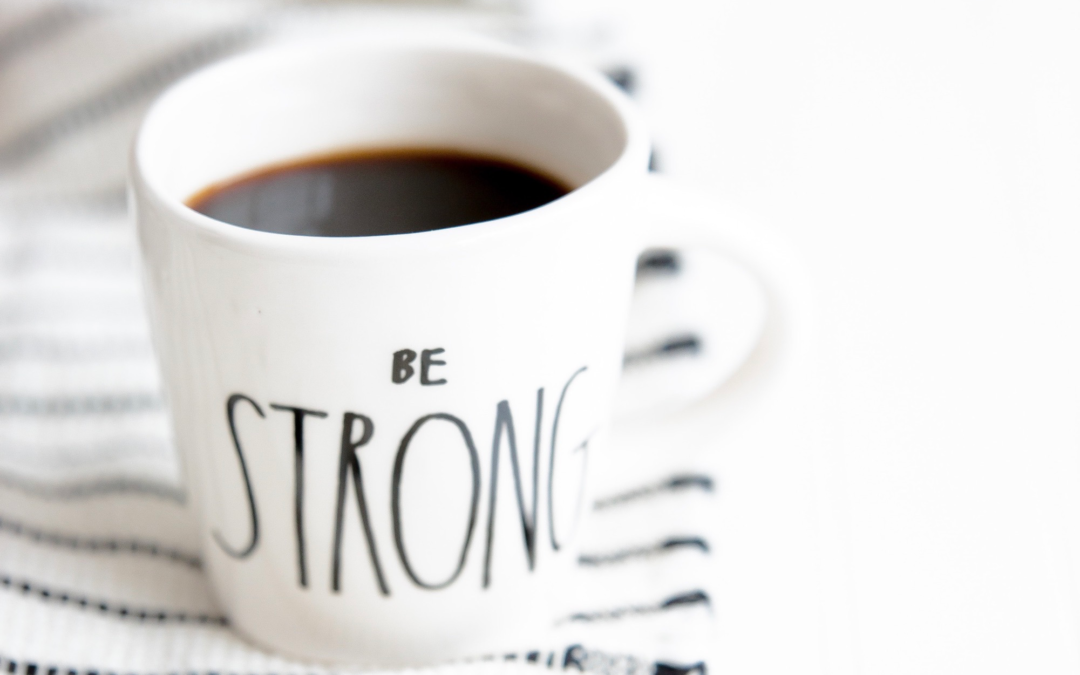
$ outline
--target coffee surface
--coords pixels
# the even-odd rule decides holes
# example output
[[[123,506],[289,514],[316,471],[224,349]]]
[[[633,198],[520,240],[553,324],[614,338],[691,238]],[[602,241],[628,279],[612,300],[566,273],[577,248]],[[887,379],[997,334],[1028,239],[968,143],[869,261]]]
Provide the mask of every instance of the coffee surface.
[[[508,216],[542,206],[568,193],[568,188],[552,178],[522,166],[494,158],[440,150],[403,149],[345,153],[305,159],[264,168],[229,181],[210,186],[188,200],[188,205],[198,212],[236,226],[277,233],[316,236],[364,236],[411,233],[446,228]]]

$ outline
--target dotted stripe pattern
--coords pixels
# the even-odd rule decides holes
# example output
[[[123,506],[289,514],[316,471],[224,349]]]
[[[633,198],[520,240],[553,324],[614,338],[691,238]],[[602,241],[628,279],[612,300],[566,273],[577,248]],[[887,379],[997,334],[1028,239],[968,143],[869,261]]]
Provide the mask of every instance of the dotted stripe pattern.
[[[59,140],[101,121],[147,97],[185,73],[251,43],[266,28],[263,21],[222,30],[179,50],[122,79],[90,98],[48,117],[0,145],[0,168],[11,168],[25,161]]]
[[[36,397],[14,395],[0,396],[0,415],[51,416],[134,413],[160,410],[163,406],[162,399],[157,393],[145,392],[76,396]]]
[[[37,543],[93,553],[142,555],[180,564],[195,569],[202,569],[202,563],[199,556],[160,544],[134,539],[113,539],[85,538],[69,534],[46,530],[22,523],[5,516],[0,516],[0,531],[29,539]],[[605,554],[582,554],[577,561],[580,566],[595,567],[649,557],[682,549],[696,549],[707,555],[710,550],[707,541],[701,537],[672,537],[650,546],[628,548]]]
[[[72,591],[57,589],[24,578],[18,579],[5,573],[0,573],[0,587],[45,601],[92,611],[122,619],[136,620],[142,622],[197,624],[223,627],[228,625],[228,621],[224,616],[164,609],[139,608],[120,602],[97,599]],[[595,611],[573,613],[558,623],[612,621],[631,617],[658,613],[700,605],[711,609],[711,600],[704,590],[693,590],[669,597],[653,605],[635,605]]]
[[[133,607],[126,604],[92,598],[69,591],[56,589],[25,579],[16,579],[6,574],[0,574],[0,585],[3,589],[39,598],[44,601],[73,607],[121,619],[164,624],[196,624],[219,627],[228,626],[228,620],[222,616],[203,613]]]
[[[46,530],[22,523],[5,516],[0,516],[0,531],[29,539],[36,543],[95,553],[141,555],[176,563],[198,570],[203,567],[199,556],[153,542],[131,539],[112,539],[86,538],[59,532]],[[682,549],[696,549],[707,555],[711,551],[707,542],[703,537],[670,537],[654,545],[628,548],[604,554],[582,554],[577,561],[580,566],[595,567],[649,557]]]
[[[133,539],[111,539],[85,538],[41,529],[4,517],[0,517],[0,531],[29,539],[37,543],[93,553],[140,555],[175,563],[198,570],[202,568],[201,559],[196,555],[184,552],[177,549],[150,542]]]
[[[43,9],[19,24],[0,35],[0,66],[34,47],[62,34],[102,8],[80,3],[65,2],[54,4]]]
[[[610,654],[596,650],[590,650],[579,644],[574,644],[560,651],[535,651],[506,654],[501,656],[489,655],[463,661],[463,663],[490,662],[520,662],[549,669],[568,670],[580,672],[600,672],[606,675],[708,675],[704,661],[686,665],[678,665],[664,662],[646,663],[632,656]],[[27,660],[16,660],[0,655],[0,671],[15,675],[312,675],[311,671],[287,671],[257,674],[225,670],[182,671],[176,670],[141,672],[88,668],[78,668]]]
[[[109,497],[119,495],[156,498],[182,505],[186,503],[186,493],[180,488],[165,484],[125,478],[114,478],[59,484],[45,483],[0,470],[0,487],[17,491],[40,499],[54,501],[65,501]]]

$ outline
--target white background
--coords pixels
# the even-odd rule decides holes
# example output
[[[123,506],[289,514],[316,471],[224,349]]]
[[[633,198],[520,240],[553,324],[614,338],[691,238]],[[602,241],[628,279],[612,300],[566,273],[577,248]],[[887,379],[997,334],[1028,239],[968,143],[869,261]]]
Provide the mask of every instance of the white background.
[[[724,640],[715,673],[1048,674],[1080,672],[1080,108],[1080,3],[1006,0],[856,2],[776,0],[612,0],[631,53],[641,55],[641,100],[655,132],[666,173],[744,208],[788,235],[805,262],[818,300],[820,347],[815,372],[793,404],[777,409],[768,434],[723,457],[724,537],[716,543],[723,586],[715,598]],[[117,152],[112,174],[94,162],[92,179],[119,181],[123,155]],[[24,93],[6,101],[8,118],[40,101]],[[580,0],[551,0],[553,16]]]
[[[809,394],[824,406],[823,456],[837,459],[823,488],[834,492],[846,591],[825,598],[848,612],[850,637],[833,635],[832,669],[876,673],[1075,673],[1080,671],[1080,258],[1080,4],[1030,1],[818,2],[763,0],[637,2],[626,15],[628,33],[645,66],[641,94],[670,174],[744,207],[789,235],[806,261],[820,300],[822,366]],[[764,672],[785,659],[763,651],[757,661],[744,651],[733,665],[743,672]],[[790,634],[778,629],[772,649],[782,653]]]

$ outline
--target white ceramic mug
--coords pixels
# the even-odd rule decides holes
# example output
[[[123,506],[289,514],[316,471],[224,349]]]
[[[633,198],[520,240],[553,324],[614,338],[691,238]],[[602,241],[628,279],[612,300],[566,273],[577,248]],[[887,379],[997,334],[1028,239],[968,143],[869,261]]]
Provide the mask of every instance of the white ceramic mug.
[[[619,380],[636,257],[648,245],[712,245],[743,295],[740,324],[750,343],[764,320],[766,295],[752,274],[758,249],[752,233],[713,214],[647,174],[649,143],[641,121],[625,97],[599,75],[549,63],[502,46],[470,40],[422,38],[353,41],[279,48],[235,57],[188,78],[169,90],[149,111],[132,154],[132,188],[153,333],[191,501],[199,512],[206,572],[232,625],[258,643],[290,655],[370,666],[417,665],[521,648],[558,613],[560,581],[577,559],[573,536],[582,513],[588,457],[605,451],[607,426]],[[186,208],[184,201],[207,186],[265,165],[344,148],[448,147],[506,158],[561,178],[575,189],[541,208],[493,221],[403,235],[337,238],[277,234],[234,227]],[[745,345],[718,357],[735,365],[746,353]]]

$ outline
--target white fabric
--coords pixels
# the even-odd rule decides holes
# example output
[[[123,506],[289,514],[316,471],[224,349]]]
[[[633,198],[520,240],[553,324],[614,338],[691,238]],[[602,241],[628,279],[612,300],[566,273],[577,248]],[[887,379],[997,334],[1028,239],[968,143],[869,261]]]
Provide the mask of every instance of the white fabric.
[[[528,18],[502,6],[438,5],[422,11],[280,4],[147,2],[143,3],[9,3],[0,8],[0,667],[12,672],[181,673],[290,673],[326,671],[323,666],[290,662],[251,646],[228,628],[200,571],[195,532],[171,445],[139,294],[134,245],[123,197],[127,143],[141,112],[163,85],[204,62],[255,44],[384,23],[470,28],[505,37],[528,38]],[[476,660],[437,668],[439,672],[544,668],[635,673],[704,672],[715,644],[717,548],[713,538],[719,482],[693,448],[680,453],[634,431],[615,436],[622,443],[597,476],[598,501],[582,534],[583,556],[572,593],[578,610],[536,640],[535,653],[477,654]],[[642,284],[673,284],[662,274]]]

